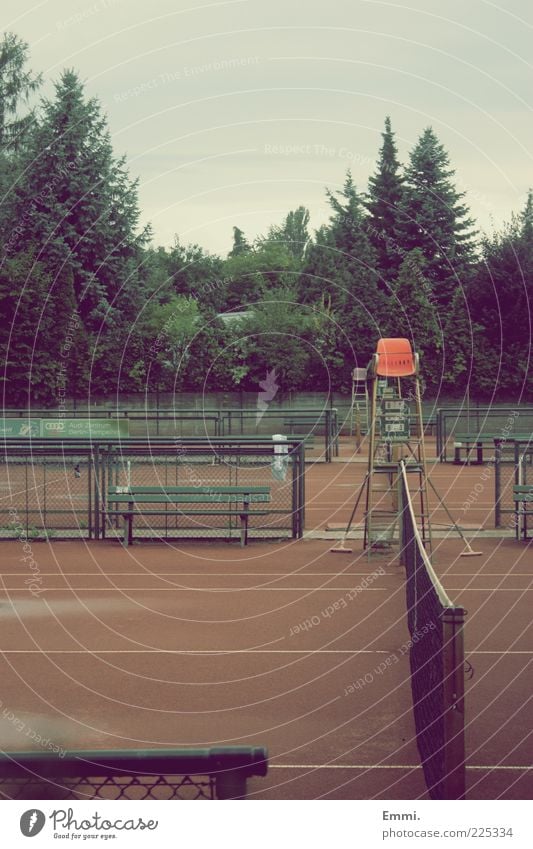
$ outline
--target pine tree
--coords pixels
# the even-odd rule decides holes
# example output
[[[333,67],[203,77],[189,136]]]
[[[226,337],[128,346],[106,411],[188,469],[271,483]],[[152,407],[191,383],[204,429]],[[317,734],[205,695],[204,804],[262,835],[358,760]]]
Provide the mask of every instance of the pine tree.
[[[228,256],[231,257],[235,257],[251,251],[251,247],[247,241],[243,231],[234,225],[233,230],[233,246]]]
[[[6,259],[0,270],[0,297],[3,319],[0,329],[0,346],[3,352],[2,380],[4,385],[4,403],[25,406],[31,401],[45,405],[56,404],[65,397],[79,397],[86,391],[89,365],[87,340],[76,309],[71,273],[64,270],[65,280],[55,282],[31,253],[20,252],[16,257]]]
[[[528,249],[533,249],[533,189],[529,189],[526,202],[524,209],[520,215],[521,227],[521,237]]]
[[[332,214],[329,227],[323,228],[318,235],[320,240],[310,246],[299,286],[299,297],[302,303],[317,305],[325,298],[339,320],[339,349],[331,354],[336,357],[340,354],[344,362],[342,385],[346,388],[349,384],[351,369],[367,362],[381,333],[380,328],[384,313],[384,300],[377,287],[376,256],[367,236],[362,201],[357,192],[350,172],[347,173],[342,190],[336,193],[327,192]]]
[[[54,274],[66,264],[72,271],[77,304],[85,324],[92,330],[100,330],[102,322],[112,323],[114,308],[129,306],[124,290],[133,291],[131,276],[140,257],[140,247],[144,240],[136,234],[139,215],[136,184],[127,175],[124,159],[114,158],[106,120],[96,99],[85,100],[82,83],[73,71],[65,71],[56,85],[56,99],[44,103],[42,117],[30,140],[23,162],[25,177],[18,192],[18,217],[22,224],[20,242],[38,244],[37,258]]]
[[[325,295],[332,302],[334,291],[336,287],[335,278],[337,251],[334,236],[330,228],[326,225],[322,225],[315,233],[308,246],[305,262],[298,283],[298,297],[300,302],[304,304],[321,303]],[[343,301],[338,292],[334,300],[336,306]]]
[[[398,278],[393,287],[393,299],[390,310],[394,313],[397,328],[401,328],[401,332],[392,327],[391,336],[404,336],[410,339],[414,349],[421,355],[423,373],[426,383],[437,385],[440,371],[439,352],[442,346],[442,329],[439,325],[437,313],[435,309],[431,287],[425,275],[425,261],[420,249],[415,249],[407,255],[400,267]]]
[[[531,305],[533,301],[533,231],[532,222],[533,198],[530,191],[523,212],[512,218],[502,231],[483,241],[481,260],[467,294],[470,312],[483,327],[483,348],[478,346],[475,362],[475,385],[486,395],[497,393],[518,400],[533,388],[533,380],[531,366]]]
[[[467,297],[463,289],[457,288],[454,294],[450,308],[446,316],[443,331],[443,387],[452,395],[463,397],[467,389],[474,394],[479,387],[475,387],[473,379],[475,358],[483,348],[483,327],[475,320],[475,316],[471,314]]]
[[[21,156],[21,178],[18,183],[14,208],[16,226],[13,231],[15,238],[9,241],[9,255],[14,256],[19,251],[30,252],[52,281],[48,299],[52,303],[70,304],[70,287],[73,292],[73,307],[81,322],[80,333],[88,352],[91,339],[97,339],[97,348],[92,350],[92,390],[112,392],[117,388],[117,363],[128,356],[126,349],[132,322],[140,309],[143,295],[139,272],[147,232],[137,233],[139,214],[136,183],[129,178],[124,159],[114,157],[106,121],[96,98],[86,99],[81,82],[75,72],[66,70],[57,82],[55,98],[43,102],[39,121],[32,130]],[[82,373],[70,385],[78,391],[85,384]],[[59,338],[69,330],[58,321],[54,331]]]
[[[26,68],[28,45],[12,33],[4,33],[0,46],[0,233],[0,260],[8,253],[10,245],[17,240],[16,219],[13,208],[13,190],[20,177],[19,153],[26,139],[34,118],[33,110],[29,109],[29,101],[41,83],[41,77]]]
[[[23,142],[33,120],[33,111],[28,111],[23,117],[19,113],[21,103],[27,104],[31,97],[38,89],[42,81],[42,77],[25,68],[28,54],[28,44],[13,33],[5,32],[0,43],[0,151],[7,152],[18,149]]]
[[[425,273],[431,284],[436,300],[440,307],[447,308],[451,303],[453,292],[457,285],[466,283],[470,274],[474,255],[474,241],[473,222],[463,201],[464,194],[457,191],[453,183],[454,171],[450,168],[449,157],[430,126],[423,133],[410,155],[410,161],[406,170],[397,226],[397,237],[399,245],[406,253],[418,248],[422,251],[426,264]]]
[[[376,172],[369,180],[369,188],[366,203],[369,214],[366,224],[368,236],[376,252],[378,265],[384,284],[383,288],[387,290],[387,285],[396,277],[402,260],[402,251],[397,242],[398,210],[402,195],[402,178],[399,172],[401,167],[397,155],[397,149],[391,127],[390,116],[385,118],[385,129],[382,134],[383,142],[379,155]]]

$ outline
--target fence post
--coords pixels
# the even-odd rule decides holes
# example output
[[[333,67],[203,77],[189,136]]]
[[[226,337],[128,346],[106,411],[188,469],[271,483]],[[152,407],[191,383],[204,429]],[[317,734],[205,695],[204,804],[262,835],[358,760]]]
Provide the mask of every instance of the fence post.
[[[300,537],[302,537],[305,526],[305,442],[301,442],[299,448],[299,468],[300,490],[300,502],[299,506],[300,512]]]
[[[494,462],[495,472],[494,476],[495,484],[495,514],[494,518],[495,524],[495,528],[499,528],[501,525],[501,463],[502,451],[501,442],[496,441],[495,445]]]
[[[93,483],[94,487],[94,535],[95,539],[99,539],[100,535],[100,454],[100,445],[92,443],[92,454],[94,465]]]
[[[87,523],[89,540],[93,538],[93,502],[92,495],[94,471],[93,452],[92,445],[88,452],[87,461],[87,472],[88,506]]]

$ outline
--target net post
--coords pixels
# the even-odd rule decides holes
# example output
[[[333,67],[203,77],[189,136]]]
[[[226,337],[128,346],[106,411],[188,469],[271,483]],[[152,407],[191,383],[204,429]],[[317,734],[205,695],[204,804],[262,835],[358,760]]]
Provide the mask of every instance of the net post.
[[[215,790],[216,798],[220,800],[239,799],[246,799],[247,775],[245,771],[241,769],[235,769],[233,770],[228,770],[215,774]]]
[[[465,714],[464,687],[464,650],[463,629],[465,610],[461,607],[445,608],[442,616],[443,636],[443,680],[444,702],[444,758],[445,772],[443,785],[444,799],[466,799],[465,751],[465,736],[464,732]]]
[[[405,567],[405,543],[404,520],[404,507],[405,509],[403,486],[403,468],[404,462],[401,458],[398,463],[397,484],[397,509],[399,533],[399,544],[398,563],[399,567]]]

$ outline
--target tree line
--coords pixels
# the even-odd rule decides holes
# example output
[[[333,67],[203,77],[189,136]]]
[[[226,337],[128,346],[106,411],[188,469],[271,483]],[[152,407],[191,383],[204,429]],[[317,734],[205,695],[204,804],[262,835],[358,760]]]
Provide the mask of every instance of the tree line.
[[[325,190],[331,214],[328,223],[311,234],[309,212],[301,205],[251,243],[237,225],[227,257],[214,256],[198,245],[175,242],[171,248],[154,246],[150,227],[141,228],[137,181],[129,175],[124,157],[116,156],[99,100],[87,96],[77,72],[67,68],[56,81],[54,95],[31,108],[43,79],[28,68],[28,46],[13,33],[4,34],[0,47],[0,286],[3,405],[55,404],[59,395],[87,400],[93,394],[115,396],[128,392],[255,390],[273,368],[281,391],[303,390],[349,392],[352,368],[366,365],[380,336],[407,336],[422,356],[426,393],[461,396],[468,387],[472,397],[523,399],[533,386],[530,373],[533,254],[533,194],[530,189],[524,207],[499,233],[480,235],[455,180],[448,154],[431,127],[424,129],[403,166],[399,159],[390,117],[386,118],[375,169],[364,192],[356,187],[348,170],[340,191]]]

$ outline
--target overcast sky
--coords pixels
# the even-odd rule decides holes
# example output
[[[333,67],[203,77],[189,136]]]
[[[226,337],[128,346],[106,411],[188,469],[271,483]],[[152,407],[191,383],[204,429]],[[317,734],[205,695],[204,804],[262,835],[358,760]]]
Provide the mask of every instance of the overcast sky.
[[[432,125],[449,152],[459,186],[467,192],[467,201],[483,229],[498,226],[524,205],[527,189],[533,185],[531,96],[532,83],[533,4],[528,0],[446,0],[299,0],[231,0],[222,3],[193,0],[2,0],[2,26],[21,35],[30,45],[32,69],[44,72],[46,94],[64,66],[78,69],[90,94],[98,96],[107,114],[116,154],[127,155],[131,174],[140,178],[140,202],[144,220],[153,224],[155,244],[171,244],[175,235],[224,254],[230,249],[233,224],[242,228],[250,239],[282,219],[288,210],[302,204],[309,207],[314,228],[327,220],[324,186],[339,187],[349,166],[359,189],[365,190],[380,144],[384,118],[389,113],[403,162],[425,126]]]

